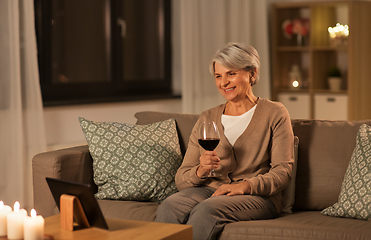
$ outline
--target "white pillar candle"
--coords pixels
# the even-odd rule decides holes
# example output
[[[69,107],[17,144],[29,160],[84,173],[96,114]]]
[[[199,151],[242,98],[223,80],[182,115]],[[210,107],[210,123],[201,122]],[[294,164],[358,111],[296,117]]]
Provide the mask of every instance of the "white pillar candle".
[[[24,222],[24,240],[40,240],[44,239],[44,219],[41,215],[37,216],[35,209],[31,209],[31,217],[25,217]]]
[[[7,234],[7,214],[8,214],[13,211],[12,210],[10,206],[6,205],[4,205],[3,201],[0,201],[0,237],[2,236],[6,236]]]
[[[24,209],[20,209],[20,205],[18,201],[14,203],[14,211],[8,214],[7,217],[7,235],[8,239],[23,239],[23,225],[24,219],[27,215],[27,211]]]

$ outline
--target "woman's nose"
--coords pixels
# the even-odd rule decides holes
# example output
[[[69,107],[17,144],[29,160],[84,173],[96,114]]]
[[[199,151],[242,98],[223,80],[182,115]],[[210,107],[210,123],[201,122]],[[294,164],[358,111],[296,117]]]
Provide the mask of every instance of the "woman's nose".
[[[228,76],[222,76],[221,86],[222,85],[224,87],[228,85],[229,83],[229,81]]]

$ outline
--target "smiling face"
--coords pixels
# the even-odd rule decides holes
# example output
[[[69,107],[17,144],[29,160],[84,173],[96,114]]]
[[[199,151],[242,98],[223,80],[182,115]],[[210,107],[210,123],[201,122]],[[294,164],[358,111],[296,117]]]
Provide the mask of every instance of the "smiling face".
[[[231,70],[221,65],[216,61],[214,67],[215,68],[214,75],[217,87],[222,96],[228,101],[237,102],[246,99],[247,95],[251,93],[252,95],[251,85],[251,81],[255,80],[250,78],[252,77],[251,71],[239,70]]]

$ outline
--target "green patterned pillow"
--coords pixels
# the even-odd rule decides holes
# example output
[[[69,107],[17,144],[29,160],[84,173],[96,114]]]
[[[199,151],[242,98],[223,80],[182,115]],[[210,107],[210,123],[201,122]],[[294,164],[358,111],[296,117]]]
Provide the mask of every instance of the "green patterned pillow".
[[[339,217],[354,218],[366,220],[371,220],[371,127],[364,124],[360,126],[357,136],[356,145],[354,150],[345,175],[338,201],[334,205],[323,210],[322,214],[330,216]]]
[[[98,187],[98,192],[95,194],[97,199],[129,200],[161,202],[166,198],[177,191],[174,178],[177,170],[180,167],[182,159],[176,127],[175,120],[171,119],[161,122],[145,125],[138,125],[109,122],[93,122],[80,117],[79,121],[88,143],[89,147],[89,151],[93,159],[93,163],[94,181]]]

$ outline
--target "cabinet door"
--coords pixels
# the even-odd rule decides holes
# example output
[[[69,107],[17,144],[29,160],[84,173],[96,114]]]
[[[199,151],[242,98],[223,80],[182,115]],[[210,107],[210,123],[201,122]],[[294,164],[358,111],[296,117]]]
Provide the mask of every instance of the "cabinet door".
[[[314,115],[315,119],[330,120],[347,120],[348,118],[348,96],[345,94],[316,94],[314,97],[315,111]]]
[[[287,109],[290,115],[291,119],[309,119],[310,117],[310,95],[306,93],[279,93],[278,96],[278,101],[284,104],[284,105]]]

